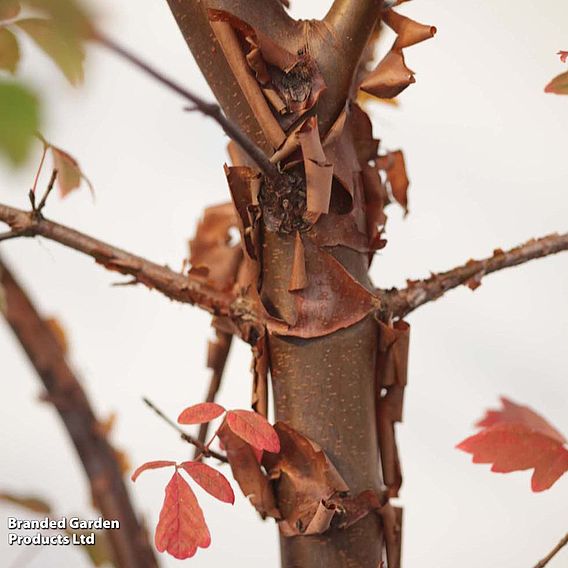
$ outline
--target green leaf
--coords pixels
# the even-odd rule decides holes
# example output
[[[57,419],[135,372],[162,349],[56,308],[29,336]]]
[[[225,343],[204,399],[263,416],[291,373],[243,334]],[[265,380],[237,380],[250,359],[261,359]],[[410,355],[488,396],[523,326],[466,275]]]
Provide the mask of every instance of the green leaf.
[[[77,85],[83,81],[83,63],[85,54],[79,36],[72,33],[64,26],[56,24],[55,20],[39,18],[30,18],[17,21],[16,25],[26,33],[54,62],[61,70],[72,85]]]
[[[568,95],[568,72],[564,72],[553,79],[545,88],[545,92],[548,93],[561,94]]]
[[[29,511],[47,515],[51,513],[51,507],[47,502],[34,496],[26,496],[9,493],[0,493],[0,501],[23,508]]]
[[[0,28],[0,69],[8,71],[13,74],[16,70],[20,57],[20,52],[17,39],[12,32],[5,28]]]
[[[82,4],[81,0],[21,0],[28,6],[42,11],[57,23],[57,25],[73,27],[83,26],[89,22],[89,15]],[[76,28],[75,33],[79,32]]]
[[[0,20],[8,20],[17,17],[21,9],[20,2],[15,0],[0,0]]]
[[[0,81],[0,152],[5,153],[14,165],[19,165],[26,159],[30,147],[34,139],[34,135],[39,126],[39,107],[38,100],[32,92],[22,85],[15,83]]]

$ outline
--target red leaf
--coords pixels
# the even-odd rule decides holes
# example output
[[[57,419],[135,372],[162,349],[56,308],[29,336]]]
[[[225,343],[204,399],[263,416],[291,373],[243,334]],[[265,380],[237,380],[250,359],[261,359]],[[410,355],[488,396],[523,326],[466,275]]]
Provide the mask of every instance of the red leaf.
[[[131,476],[131,479],[134,483],[138,477],[143,472],[150,469],[155,469],[167,467],[176,465],[176,462],[172,461],[159,460],[157,461],[153,461],[147,462],[137,468]]]
[[[227,503],[234,504],[234,493],[229,482],[223,474],[204,463],[196,461],[187,461],[180,464],[180,467],[184,469],[192,478],[197,483],[208,493],[219,500]]]
[[[489,410],[484,417],[477,425],[485,429],[460,443],[457,448],[472,454],[474,463],[492,463],[491,471],[502,473],[534,469],[531,482],[532,491],[538,492],[550,488],[568,469],[568,450],[565,446],[566,439],[542,417],[526,406],[519,405],[505,398],[501,398],[503,408],[499,410]]]
[[[517,404],[505,397],[501,397],[503,408],[499,410],[488,410],[485,416],[475,425],[479,427],[489,427],[495,424],[502,423],[515,423],[522,424],[529,428],[558,441],[561,445],[566,442],[566,438],[551,425],[541,416],[528,407]]]
[[[562,95],[568,94],[568,72],[564,72],[554,78],[546,85],[545,89],[545,93],[552,93]]]
[[[269,516],[280,519],[280,514],[276,506],[274,491],[271,483],[258,462],[253,448],[231,430],[225,421],[219,430],[219,438],[226,452],[234,477],[243,493],[251,502],[263,518]]]
[[[188,484],[176,470],[165,490],[165,497],[155,535],[155,544],[158,551],[162,552],[166,551],[177,559],[185,559],[194,555],[198,547],[207,548],[211,541],[210,534],[204,519],[202,511],[193,492]]]
[[[268,451],[272,453],[278,453],[280,450],[280,442],[277,433],[264,417],[259,414],[252,411],[242,410],[235,410],[227,412],[227,423],[231,430],[255,449]]]
[[[204,402],[189,407],[182,411],[178,418],[178,423],[183,424],[200,424],[208,422],[222,415],[226,411],[223,407],[215,403],[209,402]]]

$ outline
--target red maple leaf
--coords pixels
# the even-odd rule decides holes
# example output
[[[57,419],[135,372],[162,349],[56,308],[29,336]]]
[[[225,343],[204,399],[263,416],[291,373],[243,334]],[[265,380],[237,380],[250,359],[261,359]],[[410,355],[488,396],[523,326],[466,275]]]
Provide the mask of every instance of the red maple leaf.
[[[474,463],[492,463],[491,471],[503,473],[530,469],[534,469],[531,481],[532,490],[538,492],[550,488],[568,469],[568,451],[565,438],[541,416],[526,406],[519,405],[505,398],[501,398],[503,408],[499,410],[489,410],[481,421],[476,424],[484,429],[463,441],[456,447],[472,454]]]

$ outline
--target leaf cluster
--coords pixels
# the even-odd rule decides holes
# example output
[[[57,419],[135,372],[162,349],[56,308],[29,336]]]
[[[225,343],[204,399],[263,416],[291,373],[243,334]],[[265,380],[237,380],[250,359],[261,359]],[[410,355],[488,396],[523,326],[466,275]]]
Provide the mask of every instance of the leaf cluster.
[[[5,155],[12,164],[17,166],[25,162],[35,134],[41,127],[40,97],[24,82],[14,79],[22,59],[22,38],[27,37],[57,66],[71,84],[75,86],[82,83],[84,74],[83,66],[85,55],[84,43],[92,34],[92,19],[77,0],[0,0],[0,153]]]

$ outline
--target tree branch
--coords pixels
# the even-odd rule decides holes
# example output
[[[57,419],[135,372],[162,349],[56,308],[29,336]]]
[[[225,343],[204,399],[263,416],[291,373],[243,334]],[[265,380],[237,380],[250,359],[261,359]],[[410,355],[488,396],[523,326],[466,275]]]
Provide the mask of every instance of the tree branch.
[[[143,527],[138,521],[127,492],[115,451],[105,437],[102,426],[97,420],[79,381],[66,362],[63,349],[53,331],[38,313],[28,297],[0,259],[0,283],[4,291],[6,303],[4,315],[36,370],[47,392],[47,397],[59,414],[75,447],[89,480],[95,503],[105,518],[120,521],[120,530],[108,532],[118,567],[128,567],[155,568],[157,563]]]
[[[341,41],[345,42],[349,41],[353,42],[362,43],[365,38],[357,37],[359,32],[367,26],[369,19],[375,22],[383,3],[381,0],[335,0],[325,17],[324,22],[331,26],[340,37]]]
[[[169,425],[178,432],[182,440],[194,446],[198,449],[200,455],[204,457],[212,457],[224,463],[228,463],[228,458],[224,455],[208,448],[196,438],[187,433],[175,422],[167,416],[148,399],[147,398],[143,398],[144,403]]]
[[[271,162],[263,151],[241,130],[237,124],[225,116],[218,104],[208,102],[172,80],[166,77],[160,72],[120,45],[99,33],[95,36],[99,43],[137,67],[193,104],[196,109],[215,120],[229,137],[240,145],[268,178],[274,179],[279,175],[277,167]]]
[[[326,132],[340,112],[352,93],[354,76],[360,59],[380,15],[380,11],[383,4],[382,0],[335,0],[323,21],[332,30],[333,42],[324,42],[315,49],[316,59],[324,77],[328,88],[318,106],[318,115],[322,124],[322,131]]]
[[[381,293],[383,301],[381,311],[386,318],[391,317],[402,318],[417,308],[442,296],[448,291],[463,284],[469,284],[471,288],[478,287],[483,276],[506,268],[516,266],[532,260],[568,250],[568,233],[563,235],[553,234],[537,239],[533,239],[508,251],[495,250],[493,256],[482,260],[470,260],[466,264],[443,273],[433,275],[427,279],[419,281],[409,281],[408,287],[401,289],[383,290]]]
[[[568,545],[568,532],[556,546],[552,549],[548,555],[537,563],[534,568],[544,568],[549,562],[564,546]]]
[[[86,235],[68,227],[48,220],[36,212],[28,212],[0,204],[0,220],[10,226],[15,236],[42,236],[90,256],[108,269],[132,276],[136,282],[157,290],[171,299],[195,305],[215,315],[227,317],[235,322],[240,331],[243,339],[248,340],[251,329],[260,326],[256,315],[247,301],[228,292],[220,291],[210,286],[205,277],[194,275],[184,275]]]
[[[294,33],[294,22],[284,11],[278,0],[261,0],[242,2],[238,0],[226,0],[213,2],[209,0],[166,0],[186,43],[225,114],[237,124],[254,141],[267,152],[272,152],[273,148],[269,142],[239,84],[210,25],[208,9],[212,7],[233,13],[240,10],[236,15],[241,17],[245,11],[248,16],[255,15],[260,18],[270,27],[269,36],[275,40],[274,31],[278,30],[288,37]],[[279,41],[281,34],[276,34]]]

